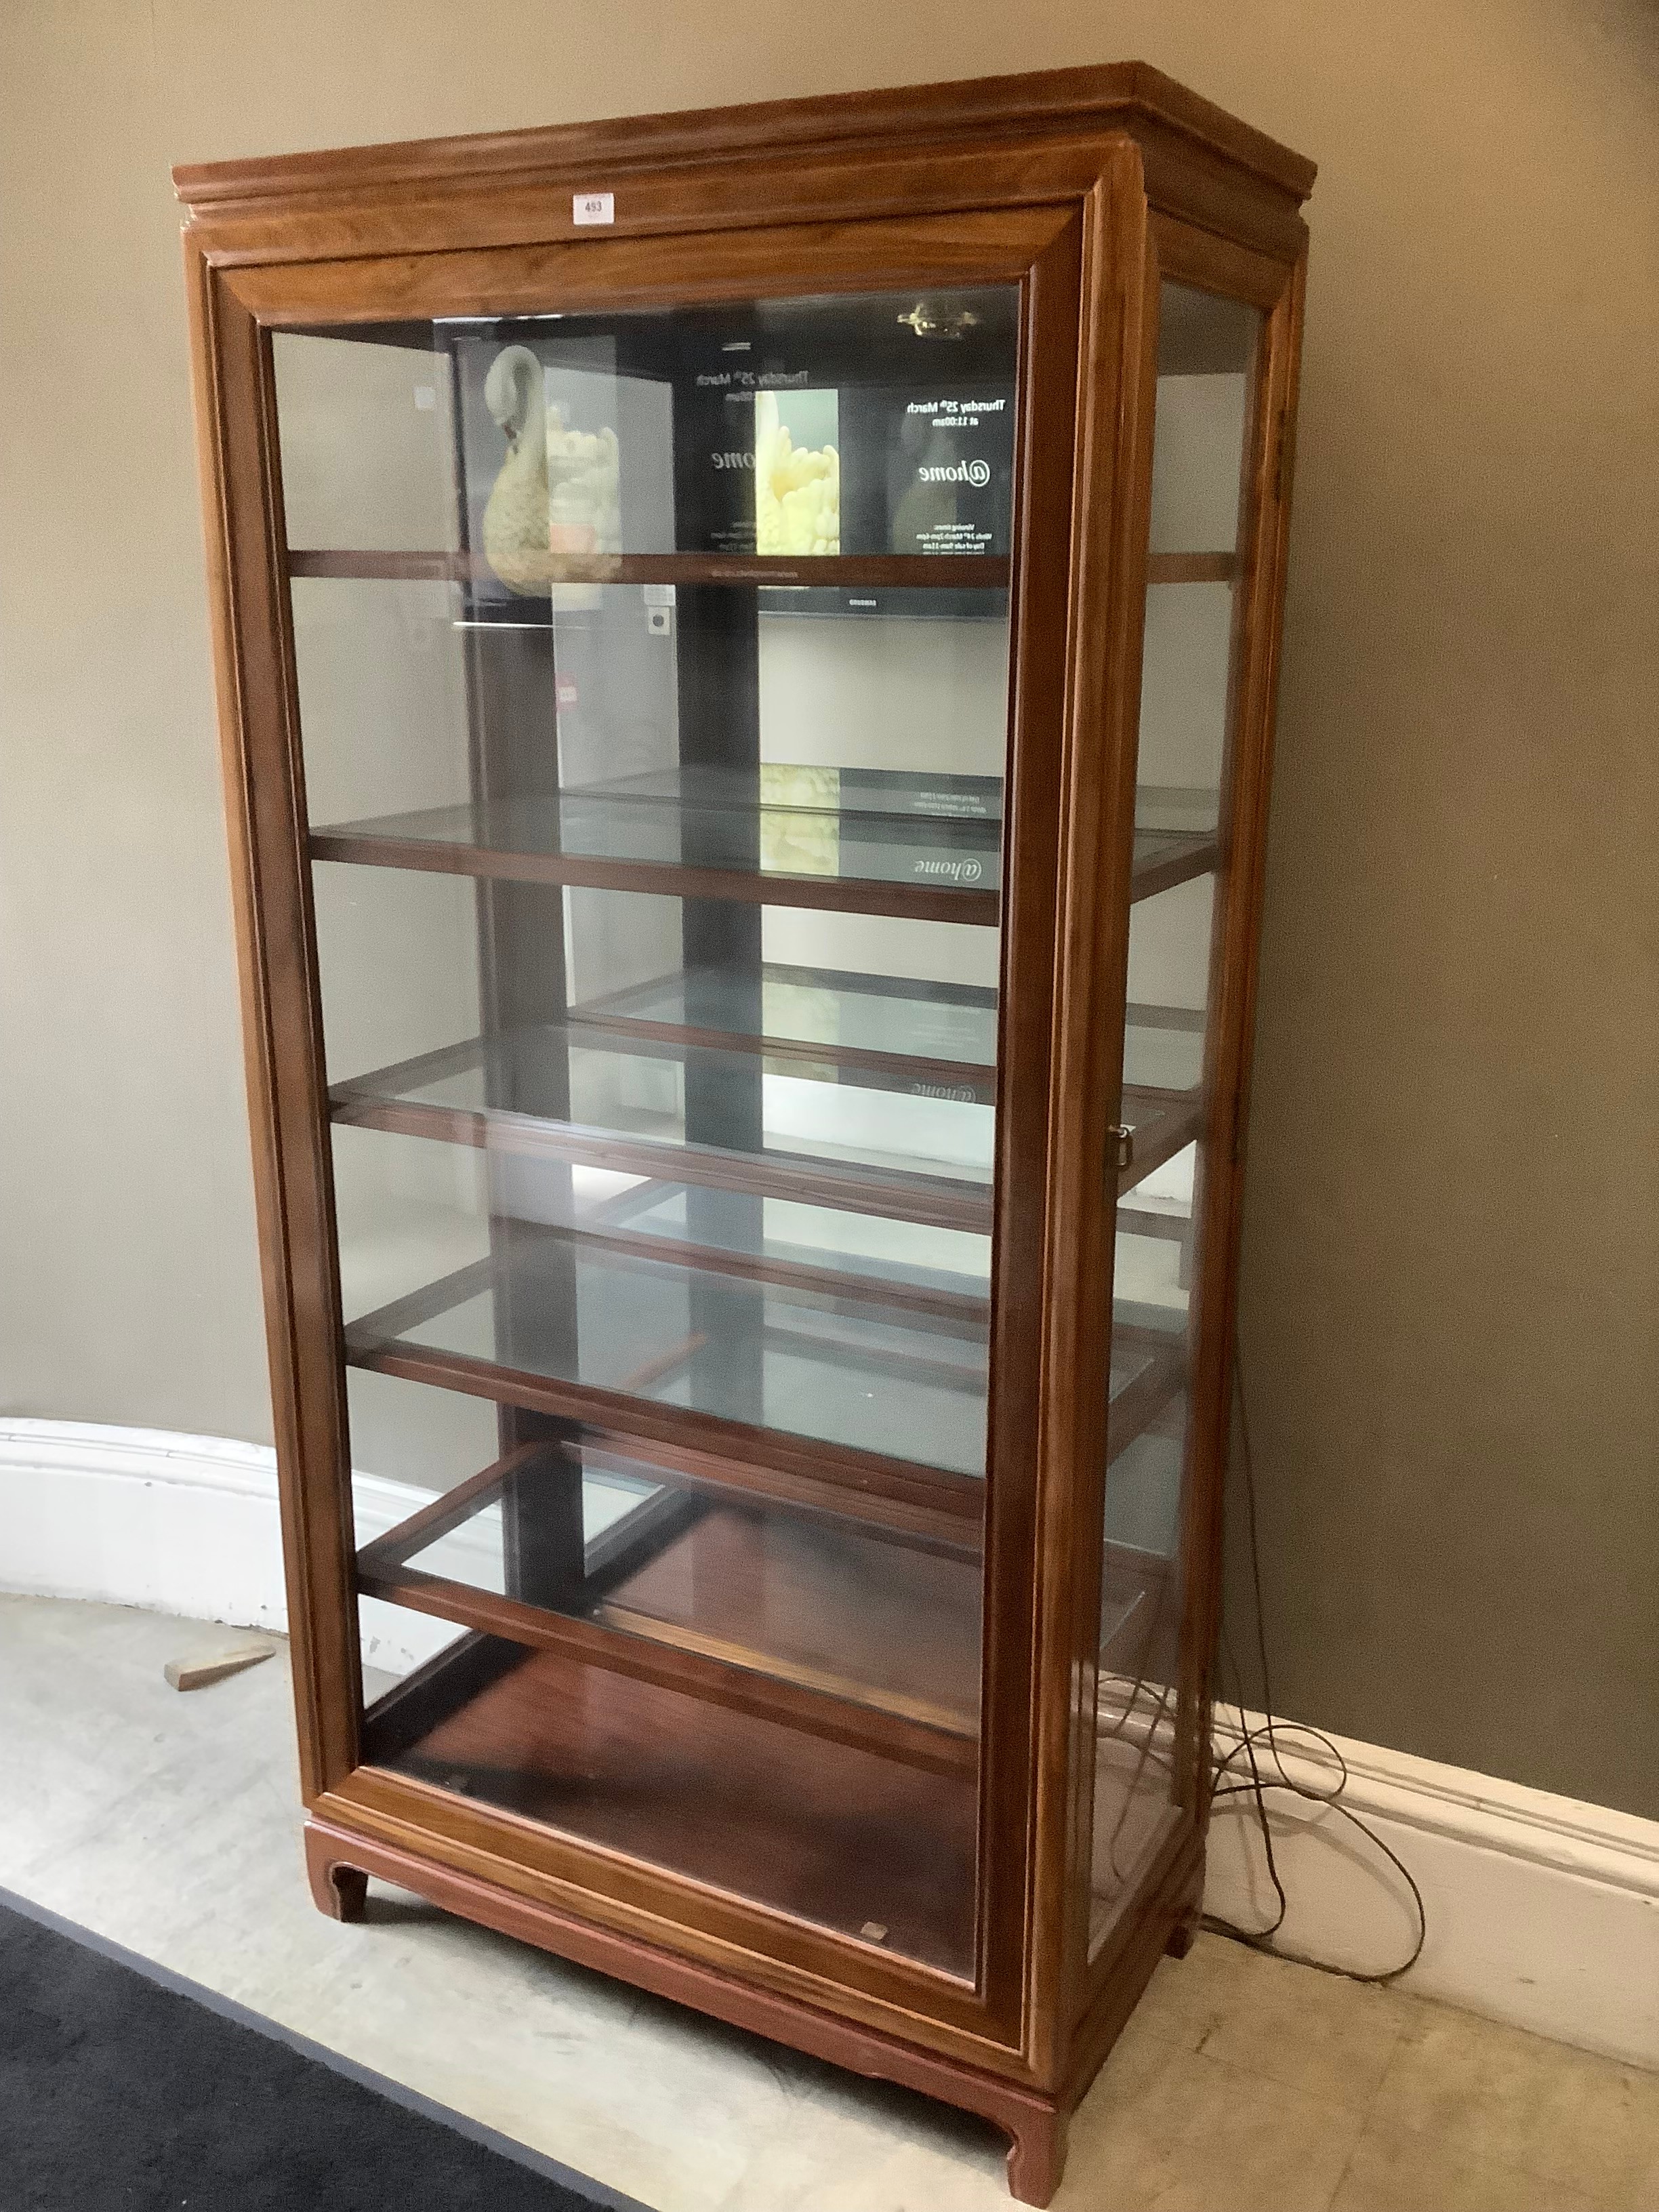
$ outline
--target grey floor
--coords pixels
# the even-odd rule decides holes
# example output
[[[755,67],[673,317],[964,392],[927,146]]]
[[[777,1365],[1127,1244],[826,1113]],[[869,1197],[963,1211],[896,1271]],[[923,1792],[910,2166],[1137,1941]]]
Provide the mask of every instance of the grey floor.
[[[285,1661],[185,1696],[164,1685],[162,1663],[234,1640],[224,1632],[119,1608],[0,1596],[0,1735],[9,1762],[0,1813],[0,1884],[665,2212],[965,2212],[1006,2205],[1000,2140],[976,2124],[905,2093],[856,2081],[377,1889],[366,1924],[341,1928],[314,1911],[301,1870]],[[1659,2204],[1659,2078],[1400,1994],[1367,1990],[1206,1937],[1185,1963],[1166,1962],[1077,2119],[1059,2212],[1650,2212]]]

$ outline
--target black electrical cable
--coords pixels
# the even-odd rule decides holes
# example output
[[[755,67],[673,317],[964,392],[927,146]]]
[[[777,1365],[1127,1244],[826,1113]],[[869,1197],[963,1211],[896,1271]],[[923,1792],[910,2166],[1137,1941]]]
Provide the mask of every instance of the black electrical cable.
[[[1259,1542],[1257,1494],[1244,1392],[1242,1357],[1235,1353],[1234,1374],[1246,1499],[1249,1559],[1264,1721],[1254,1729],[1246,1724],[1243,1680],[1228,1633],[1223,1628],[1223,1648],[1232,1673],[1239,1727],[1238,1741],[1212,1767],[1209,1802],[1243,1795],[1253,1798],[1269,1877],[1279,1908],[1267,1927],[1250,1930],[1215,1915],[1203,1915],[1204,1927],[1272,1955],[1363,1984],[1390,1984],[1414,1966],[1426,1942],[1426,1911],[1420,1887],[1398,1854],[1363,1818],[1340,1802],[1349,1781],[1349,1770],[1336,1744],[1320,1729],[1275,1720],[1267,1652]],[[1334,1811],[1357,1829],[1398,1872],[1410,1893],[1417,1920],[1417,1936],[1408,1955],[1401,1964],[1381,1971],[1358,1972],[1284,1948],[1273,1941],[1288,1915],[1288,1899],[1277,1864],[1267,1799],[1270,1791],[1283,1791]],[[1292,1778],[1278,1746],[1279,1735],[1309,1739],[1330,1757],[1338,1777],[1328,1791]],[[1257,1743],[1265,1743],[1278,1778],[1264,1776],[1256,1756]],[[1241,1753],[1249,1763],[1249,1778],[1226,1779]]]

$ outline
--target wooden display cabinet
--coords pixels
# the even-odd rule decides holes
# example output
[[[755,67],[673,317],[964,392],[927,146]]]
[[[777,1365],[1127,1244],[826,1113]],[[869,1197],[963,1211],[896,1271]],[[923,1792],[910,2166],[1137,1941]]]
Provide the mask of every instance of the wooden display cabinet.
[[[1011,2133],[1013,2194],[1048,2202],[1074,2108],[1163,1953],[1189,1943],[1200,1899],[1239,1171],[1311,166],[1152,71],[1135,65],[181,170],[311,1876],[325,1911],[360,1913],[369,1875],[745,2027],[977,2110]]]

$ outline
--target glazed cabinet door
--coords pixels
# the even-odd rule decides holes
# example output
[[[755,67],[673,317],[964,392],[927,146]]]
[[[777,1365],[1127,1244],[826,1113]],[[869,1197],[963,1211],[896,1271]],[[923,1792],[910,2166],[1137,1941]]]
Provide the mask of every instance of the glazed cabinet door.
[[[1137,1905],[1193,1844],[1207,1808],[1208,1670],[1216,1609],[1235,1224],[1235,1134],[1254,954],[1267,714],[1258,711],[1276,630],[1275,500],[1268,483],[1284,394],[1270,372],[1274,323],[1263,298],[1237,298],[1167,276],[1158,284],[1152,431],[1133,806],[1135,865],[1124,960],[1121,1083],[1108,1173],[1115,1211],[1098,1595],[1081,1658],[1094,1692],[1085,1726],[1075,1890],[1083,2000],[1134,1926]],[[1281,339],[1291,272],[1255,269],[1254,289],[1277,299]]]
[[[1079,225],[1041,209],[1007,219],[976,254],[926,222],[824,233],[808,275],[786,234],[429,258],[423,270],[264,272],[251,353],[264,395],[276,634],[286,685],[293,850],[262,831],[266,871],[290,869],[307,944],[275,1085],[276,1149],[295,1188],[313,1168],[326,1233],[301,1258],[297,1516],[319,1625],[319,1784],[557,1873],[615,1920],[647,1912],[924,2013],[1013,2035],[1025,1875],[1036,1373],[1035,1258],[1045,1164],[1055,801],[1076,427]],[[1150,1244],[1161,1286],[1123,1315],[1126,1389],[1179,1369],[1180,1153],[1123,1228]],[[1147,1074],[1179,1127],[1198,1080],[1202,977],[1182,992],[1158,971]],[[1216,831],[1181,800],[1170,849],[1209,854]],[[1159,1451],[1180,1419],[1173,1384],[1137,1425]],[[1194,860],[1165,871],[1184,915],[1206,881]],[[1154,1552],[1165,1531],[1137,1520],[1113,1540]]]

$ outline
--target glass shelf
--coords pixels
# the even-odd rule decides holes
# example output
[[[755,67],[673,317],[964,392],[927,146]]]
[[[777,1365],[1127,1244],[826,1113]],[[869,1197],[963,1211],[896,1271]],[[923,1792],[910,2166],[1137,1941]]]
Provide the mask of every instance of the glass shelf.
[[[726,899],[994,924],[998,912],[1000,824],[991,821],[948,819],[917,814],[903,817],[781,805],[684,807],[667,801],[567,793],[559,797],[501,799],[368,819],[314,831],[310,849],[318,859]]]
[[[579,1418],[638,1419],[646,1404],[817,1440],[860,1455],[910,1462],[978,1480],[984,1470],[987,1330],[964,1318],[951,1322],[844,1286],[841,1295],[615,1249],[601,1235],[515,1224],[514,1248],[347,1327],[348,1357],[359,1364],[451,1383],[463,1372],[514,1399],[514,1380],[558,1386],[538,1401]],[[684,1419],[659,1424],[657,1432],[687,1437],[697,1425]]]
[[[661,1663],[660,1672],[727,1694],[724,1669],[764,1676],[829,1705],[784,1697],[831,1735],[866,1731],[868,1741],[951,1771],[972,1766],[979,1696],[979,1592],[975,1545],[944,1548],[906,1531],[878,1529],[824,1510],[755,1498],[738,1469],[705,1455],[690,1471],[641,1459],[620,1446],[550,1443],[520,1447],[359,1553],[361,1583],[393,1601],[432,1607],[468,1624],[580,1650],[592,1641],[571,1638],[560,1623],[580,1621],[684,1657]],[[586,1530],[580,1573],[540,1578],[514,1554],[509,1534],[552,1491],[577,1510]],[[939,1633],[918,1641],[912,1632],[918,1607],[938,1612]],[[736,1694],[759,1704],[766,1692],[745,1680]],[[635,1649],[631,1663],[649,1671],[652,1656]],[[866,1723],[844,1709],[851,1705],[877,1717]]]
[[[762,969],[760,1012],[756,1017],[752,987],[715,970],[673,975],[572,1006],[571,1022],[657,1036],[676,1043],[702,1042],[821,1060],[834,1066],[858,1066],[872,1087],[892,1083],[921,1092],[994,1103],[998,1012],[995,990],[768,963]],[[1124,1081],[1136,1091],[1177,1094],[1196,1091],[1201,1081],[1206,1017],[1200,1009],[1132,1003],[1127,1010]]]
[[[698,806],[588,792],[434,808],[332,825],[313,831],[309,844],[316,860],[769,903],[994,925],[999,912],[1000,824],[989,819],[956,819],[916,812],[904,817],[794,805]],[[1215,870],[1220,850],[1213,833],[1136,828],[1131,896],[1139,901]]]
[[[339,1085],[331,1094],[335,1122],[436,1138],[632,1175],[672,1180],[981,1235],[989,1233],[992,1128],[989,1107],[927,1095],[891,1073],[791,1057],[775,1072],[750,1053],[630,1036],[592,1024],[549,1024],[488,1041],[476,1040]],[[702,1142],[686,1137],[688,1072],[716,1098],[732,1097],[745,1123],[758,1103],[762,1147],[721,1141],[724,1132],[704,1117]]]
[[[334,1085],[330,1097],[336,1124],[398,1132],[640,1176],[671,1180],[987,1237],[992,1229],[992,1084],[962,1082],[951,1064],[872,1054],[837,1060],[732,1036],[653,1024],[650,1035],[632,1034],[625,1022],[574,1021],[454,1045]],[[1122,1119],[1133,1133],[1132,1156],[1119,1170],[1119,1192],[1130,1190],[1198,1135],[1202,1103],[1194,1092],[1129,1085],[1123,1091]],[[738,1097],[747,1122],[758,1077],[761,1128],[779,1139],[757,1150],[726,1142],[706,1121],[704,1142],[685,1136],[687,1066],[718,1096]]]
[[[758,1012],[752,983],[715,969],[675,974],[573,1006],[570,1020],[586,1027],[757,1051],[769,1056],[857,1068],[872,1087],[914,1087],[920,1094],[994,1103],[998,1018],[995,989],[766,963],[760,970]]]
[[[603,1232],[519,1223],[510,1244],[347,1325],[347,1358],[358,1366],[462,1389],[692,1448],[718,1449],[736,1431],[767,1432],[772,1455],[851,1489],[918,1498],[967,1515],[983,1475],[988,1319],[961,1286],[941,1311],[896,1285],[819,1269],[823,1288],[800,1279],[775,1279],[769,1262],[733,1273],[714,1250],[670,1261],[622,1248]],[[1109,1391],[1112,1450],[1121,1451],[1181,1384],[1182,1342],[1151,1311],[1116,1328]],[[794,1460],[782,1447],[786,1437],[812,1440],[813,1450]]]

